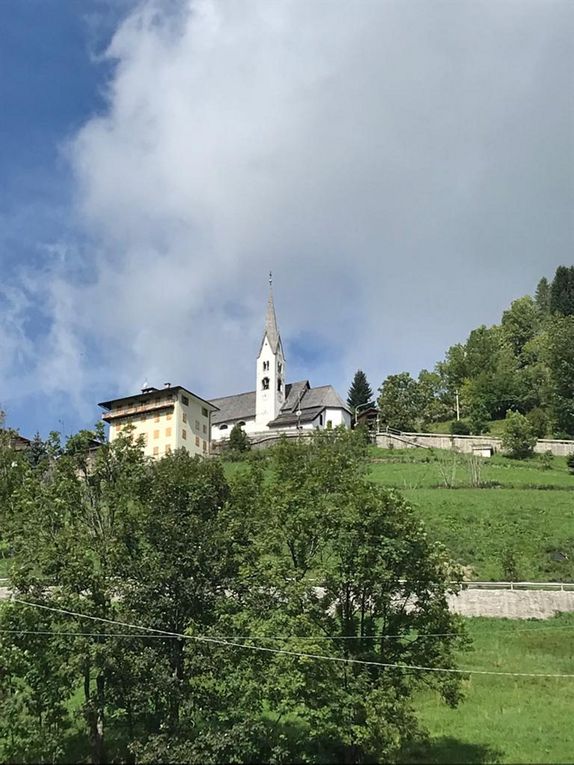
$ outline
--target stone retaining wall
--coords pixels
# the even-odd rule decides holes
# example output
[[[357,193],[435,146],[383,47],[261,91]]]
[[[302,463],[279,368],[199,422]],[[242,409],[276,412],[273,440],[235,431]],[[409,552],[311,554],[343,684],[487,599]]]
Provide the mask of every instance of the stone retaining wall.
[[[471,453],[476,449],[482,447],[491,447],[495,453],[501,451],[501,439],[493,436],[452,436],[445,434],[419,433],[410,432],[399,435],[388,433],[381,433],[376,435],[376,445],[382,448],[426,448],[455,449],[463,453]],[[574,452],[574,440],[539,439],[534,450],[537,453],[551,452],[554,456],[566,456]]]

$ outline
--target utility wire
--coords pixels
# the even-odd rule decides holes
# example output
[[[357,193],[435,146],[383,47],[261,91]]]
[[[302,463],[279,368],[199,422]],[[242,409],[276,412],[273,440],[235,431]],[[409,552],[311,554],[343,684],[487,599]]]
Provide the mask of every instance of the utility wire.
[[[520,677],[555,678],[563,678],[574,679],[574,674],[558,673],[539,673],[509,672],[479,669],[444,668],[381,662],[291,651],[283,649],[251,645],[211,637],[187,635],[105,618],[80,613],[69,610],[26,601],[14,598],[14,601],[29,606],[67,615],[120,626],[177,638],[250,650],[309,659],[329,661],[338,663],[374,666],[390,669],[400,669],[409,671],[425,671],[439,673],[487,675]]]

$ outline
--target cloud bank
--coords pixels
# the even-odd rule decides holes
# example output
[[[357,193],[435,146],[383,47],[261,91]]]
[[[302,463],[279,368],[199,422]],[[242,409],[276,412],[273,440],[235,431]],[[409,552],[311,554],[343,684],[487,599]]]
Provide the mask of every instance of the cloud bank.
[[[538,279],[572,257],[574,199],[572,94],[574,7],[570,2],[364,2],[357,4],[296,0],[191,0],[139,4],[118,28],[106,54],[114,64],[104,111],[90,119],[66,146],[76,191],[74,216],[88,241],[41,279],[49,329],[49,352],[28,349],[55,394],[73,383],[79,402],[137,389],[143,381],[181,383],[208,397],[253,388],[255,355],[263,325],[268,270],[273,270],[277,310],[291,379],[310,377],[312,384],[335,383],[343,394],[356,367],[366,368],[374,387],[389,373],[433,365],[450,343],[461,340],[474,325],[496,321],[509,300],[534,289]],[[2,341],[11,353],[27,352],[27,339],[12,332]],[[12,297],[12,316],[18,316],[27,291],[21,287]]]

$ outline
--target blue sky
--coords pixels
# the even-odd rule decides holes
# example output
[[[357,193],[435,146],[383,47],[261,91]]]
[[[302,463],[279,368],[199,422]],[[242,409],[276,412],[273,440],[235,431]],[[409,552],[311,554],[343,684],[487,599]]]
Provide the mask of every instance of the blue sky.
[[[374,390],[388,374],[430,367],[477,325],[494,323],[512,300],[534,290],[539,278],[572,261],[574,238],[574,119],[572,101],[574,62],[574,5],[568,0],[508,2],[417,0],[394,3],[365,0],[353,10],[342,0],[312,3],[297,0],[53,0],[0,0],[0,405],[24,435],[89,426],[100,416],[96,402],[137,390],[143,382],[183,384],[207,398],[253,389],[254,361],[264,320],[268,270],[273,269],[277,314],[287,353],[288,378],[335,385],[344,396],[356,368],[364,368]]]

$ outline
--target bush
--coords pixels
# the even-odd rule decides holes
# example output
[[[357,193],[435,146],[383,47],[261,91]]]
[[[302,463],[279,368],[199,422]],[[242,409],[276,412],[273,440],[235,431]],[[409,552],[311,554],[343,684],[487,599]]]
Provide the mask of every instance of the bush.
[[[568,456],[566,460],[567,465],[570,473],[574,475],[574,452]]]
[[[529,412],[526,416],[537,438],[543,438],[547,435],[549,426],[548,419],[544,411],[540,408],[535,408]]]
[[[532,455],[537,438],[530,423],[526,417],[518,412],[509,411],[507,411],[502,439],[502,449],[510,456],[517,459],[523,459]]]
[[[248,437],[241,425],[238,422],[232,429],[229,437],[228,448],[232,451],[242,453],[249,451],[251,445]]]
[[[455,420],[450,423],[450,431],[451,435],[470,435],[470,427],[465,421],[461,420]]]

